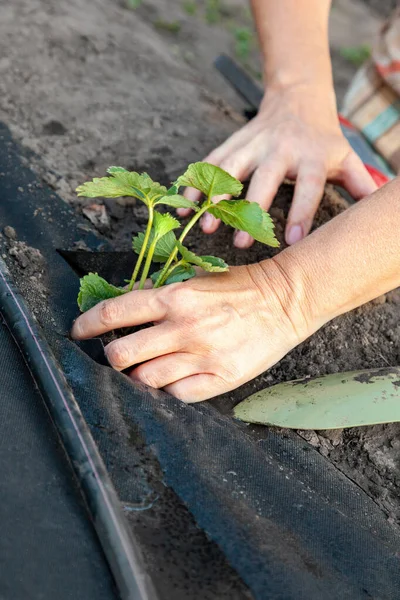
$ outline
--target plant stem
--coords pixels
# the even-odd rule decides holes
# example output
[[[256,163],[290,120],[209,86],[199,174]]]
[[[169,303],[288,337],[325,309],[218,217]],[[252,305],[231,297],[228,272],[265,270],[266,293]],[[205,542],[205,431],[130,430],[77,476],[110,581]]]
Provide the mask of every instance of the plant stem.
[[[168,270],[165,276],[165,281],[167,281],[170,276],[175,269],[182,264],[184,264],[185,261],[183,260],[179,260],[181,261],[178,261],[172,265],[171,266]]]
[[[211,203],[209,198],[203,205],[200,210],[196,213],[189,222],[184,229],[178,241],[182,243],[186,236],[195,224],[206,211]],[[167,261],[164,266],[163,269],[154,286],[155,289],[163,285],[167,277],[166,276],[168,272],[170,266],[177,254],[179,248],[175,247]]]
[[[128,289],[131,292],[135,283],[143,260],[149,240],[152,227],[154,214],[153,208],[150,204],[148,207],[149,215],[148,222],[143,243],[129,284]]]
[[[151,264],[158,240],[155,236],[153,241],[150,245],[147,255],[146,261],[143,269],[139,285],[139,290],[140,290],[144,289],[145,281],[146,281]]]

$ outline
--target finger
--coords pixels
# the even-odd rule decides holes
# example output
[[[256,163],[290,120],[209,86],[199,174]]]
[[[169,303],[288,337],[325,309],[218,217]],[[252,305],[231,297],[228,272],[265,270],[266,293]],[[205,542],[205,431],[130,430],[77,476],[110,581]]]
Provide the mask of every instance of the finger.
[[[178,208],[177,211],[178,216],[182,217],[180,218],[185,218],[189,216],[193,212],[192,209],[188,208]]]
[[[179,380],[202,372],[200,357],[192,354],[175,352],[177,353],[165,355],[140,365],[129,374],[131,378],[144,384],[154,388],[160,389]]]
[[[286,243],[291,245],[299,241],[308,234],[311,228],[314,217],[324,193],[326,178],[326,169],[323,164],[313,163],[307,163],[306,165],[300,166],[296,181],[295,191],[287,222],[285,234]]]
[[[192,201],[197,203],[201,201],[202,194],[200,191],[193,188],[185,188],[183,195],[186,198]],[[177,214],[181,217],[186,217],[190,215],[193,211],[189,208],[181,208],[177,209]]]
[[[160,290],[141,290],[138,292],[129,292],[121,296],[103,301],[79,317],[75,322],[70,335],[75,339],[87,339],[101,335],[111,330],[129,326],[134,326],[161,320],[165,317],[167,310],[167,305],[160,300]]]
[[[187,403],[194,403],[209,399],[229,390],[224,388],[221,384],[221,380],[214,375],[202,373],[190,376],[177,381],[170,385],[164,386],[165,391],[179,399]]]
[[[180,347],[181,338],[177,331],[171,325],[164,324],[157,325],[123,337],[108,344],[105,349],[105,353],[109,363],[115,369],[121,371],[126,369],[134,365],[177,351]]]
[[[265,211],[269,209],[286,174],[288,169],[288,159],[283,155],[268,159],[257,168],[252,176],[247,195],[247,200],[257,202]],[[254,240],[247,232],[237,231],[234,236],[234,245],[239,248],[243,249],[248,248],[253,244]]]
[[[151,279],[146,279],[143,290],[144,289],[152,289],[153,285],[153,283]],[[135,291],[139,289],[140,282],[136,282],[133,287],[132,290]],[[126,288],[128,287],[127,285]]]
[[[215,232],[218,228],[221,222],[220,219],[215,218],[214,216],[209,213],[205,213],[201,219],[200,221],[200,225],[204,233],[209,234],[211,234]],[[223,199],[222,197],[219,199]]]
[[[361,199],[373,193],[378,187],[369,173],[366,168],[360,157],[353,152],[351,152],[343,163],[343,173],[340,179],[341,184],[351,195],[356,200]]]

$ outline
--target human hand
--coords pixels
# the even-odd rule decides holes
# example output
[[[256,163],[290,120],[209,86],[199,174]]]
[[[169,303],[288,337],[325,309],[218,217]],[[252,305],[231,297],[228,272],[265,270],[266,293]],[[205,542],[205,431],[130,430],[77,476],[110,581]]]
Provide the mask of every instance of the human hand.
[[[326,181],[337,183],[347,190],[357,200],[375,191],[376,185],[360,159],[352,149],[340,130],[334,94],[324,88],[303,84],[283,89],[269,89],[266,93],[258,115],[207,156],[204,160],[221,167],[235,177],[243,181],[252,176],[247,195],[248,200],[258,202],[265,210],[269,209],[280,185],[285,177],[296,180],[293,202],[289,213],[285,234],[286,242],[291,245],[306,236],[311,228],[313,220],[323,194]],[[205,233],[215,233],[220,223],[211,214],[205,214],[200,224]],[[248,248],[254,241],[247,232],[235,232],[234,245],[239,248]],[[185,195],[192,200],[197,201],[201,198],[197,190],[187,189]],[[186,209],[179,209],[180,216],[186,216],[191,212]]]
[[[278,264],[273,259],[260,264],[231,268],[230,272],[204,275],[188,281],[159,288],[130,292],[122,296],[102,302],[78,318],[73,327],[72,336],[76,339],[87,339],[121,327],[136,326],[152,322],[153,326],[110,343],[105,350],[109,362],[118,371],[132,367],[131,378],[153,387],[163,389],[186,402],[201,401],[234,389],[253,378],[274,364],[309,334],[303,308],[299,308],[302,294],[297,290],[295,295]]]

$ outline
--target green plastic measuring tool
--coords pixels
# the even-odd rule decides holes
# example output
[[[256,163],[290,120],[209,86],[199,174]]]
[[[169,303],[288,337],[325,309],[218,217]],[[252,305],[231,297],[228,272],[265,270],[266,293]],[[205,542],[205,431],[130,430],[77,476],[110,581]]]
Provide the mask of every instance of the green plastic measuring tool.
[[[278,384],[255,393],[235,407],[234,414],[236,418],[248,422],[297,429],[335,429],[400,421],[400,366],[376,369],[332,374],[320,377],[292,381]]]

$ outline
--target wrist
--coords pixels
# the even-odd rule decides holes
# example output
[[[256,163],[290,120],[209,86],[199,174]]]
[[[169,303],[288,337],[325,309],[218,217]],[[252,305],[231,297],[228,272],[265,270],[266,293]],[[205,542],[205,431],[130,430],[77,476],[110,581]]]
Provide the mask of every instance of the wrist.
[[[334,92],[333,80],[329,73],[322,73],[319,75],[315,73],[309,74],[299,74],[298,70],[294,71],[291,70],[287,71],[283,69],[270,72],[266,71],[263,75],[263,80],[266,92],[271,91],[282,94],[289,92],[295,91],[300,94],[308,94],[312,91],[316,91],[320,94],[331,96]]]
[[[277,114],[281,114],[292,115],[300,119],[301,122],[310,126],[316,131],[322,132],[328,130],[339,134],[340,128],[336,103],[336,98],[334,90],[328,86],[324,86],[318,83],[310,84],[303,81],[284,86],[275,86],[266,89],[257,118],[263,119],[264,118],[269,119]]]
[[[282,260],[282,252],[275,257],[249,267],[253,270],[252,277],[262,292],[265,306],[268,313],[272,313],[276,321],[276,326],[284,331],[292,348],[302,342],[319,328],[317,321],[314,316],[314,311],[305,274],[301,268],[294,268],[293,264],[289,266],[286,260]]]
[[[266,85],[264,96],[260,108],[260,112],[270,104],[271,100],[276,99],[280,102],[290,106],[299,106],[310,107],[311,110],[315,111],[315,106],[318,105],[320,110],[324,112],[327,110],[332,111],[337,115],[336,102],[336,97],[333,85],[328,82],[316,81],[309,81],[305,79],[295,79],[284,82],[276,80]]]

